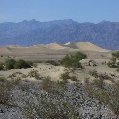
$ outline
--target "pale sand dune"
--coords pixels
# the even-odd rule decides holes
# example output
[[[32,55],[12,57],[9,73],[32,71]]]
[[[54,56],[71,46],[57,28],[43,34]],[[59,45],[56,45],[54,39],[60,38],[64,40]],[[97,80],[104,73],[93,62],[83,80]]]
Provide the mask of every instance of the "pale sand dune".
[[[103,52],[108,52],[109,50],[104,49],[93,44],[89,42],[79,42],[73,43],[69,42],[63,45],[65,45],[65,46],[75,49],[79,49],[81,51],[90,51]]]
[[[104,56],[106,59],[110,53],[111,54],[108,50],[103,49],[91,43],[87,42],[84,42],[70,43],[71,42],[67,43],[63,45],[64,44],[53,43],[45,45],[46,44],[40,44],[32,46],[27,47],[17,46],[12,46],[12,45],[10,46],[0,47],[0,55],[4,57],[2,57],[1,56],[0,61],[4,61],[8,56],[12,58],[28,60],[35,61],[43,60],[41,61],[48,60],[61,60],[66,54],[76,52],[81,51],[85,53],[86,53],[89,58],[100,58],[100,56]]]
[[[11,50],[11,48],[7,47],[0,47],[0,54],[7,54],[12,53]]]
[[[50,49],[58,50],[59,49],[66,49],[68,48],[63,46],[63,45],[56,43],[50,43],[52,44],[48,44],[46,47]]]

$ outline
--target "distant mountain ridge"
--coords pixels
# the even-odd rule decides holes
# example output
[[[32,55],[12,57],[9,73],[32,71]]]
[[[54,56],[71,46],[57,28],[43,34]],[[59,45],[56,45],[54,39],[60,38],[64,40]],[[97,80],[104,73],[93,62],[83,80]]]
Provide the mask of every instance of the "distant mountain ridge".
[[[48,22],[43,22],[37,21],[34,19],[29,21],[25,20],[21,22],[15,23],[10,22],[0,23],[0,45],[21,45],[26,46],[40,44],[44,44],[56,42],[59,43],[65,43],[70,41],[73,42],[81,42],[86,41],[91,42],[97,45],[107,49],[115,50],[119,49],[119,22],[115,22],[103,21],[97,24],[87,22],[83,23],[79,23],[70,19],[61,20],[57,20]]]

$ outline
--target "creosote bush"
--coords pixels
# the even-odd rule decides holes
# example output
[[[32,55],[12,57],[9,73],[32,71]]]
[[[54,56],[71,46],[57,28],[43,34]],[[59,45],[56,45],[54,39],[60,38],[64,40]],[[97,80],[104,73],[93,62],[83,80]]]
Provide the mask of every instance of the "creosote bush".
[[[14,59],[7,59],[5,62],[5,67],[7,70],[14,69],[14,66],[16,62]]]
[[[5,62],[5,66],[6,70],[15,69],[27,68],[31,68],[33,64],[32,62],[21,60],[17,60],[17,61],[13,59],[7,59]]]
[[[119,51],[114,52],[112,53],[112,57],[119,58]]]
[[[72,76],[68,75],[71,73],[68,72],[64,72],[66,73],[61,74],[60,78],[63,79],[64,82],[67,82],[68,78],[69,79],[73,81],[77,81],[77,77],[76,76]]]
[[[19,60],[17,61],[16,61],[14,65],[14,69],[29,68],[31,68],[32,63],[31,65],[30,63],[23,60]]]
[[[0,71],[3,70],[4,70],[4,64],[0,64]]]
[[[40,79],[40,74],[39,76],[38,70],[33,70],[35,69],[31,70],[28,74],[28,75],[31,79],[33,77],[37,79]]]
[[[80,62],[79,61],[88,57],[84,54],[80,52],[76,52],[78,53],[66,55],[61,61],[61,64],[66,67],[71,68],[82,68],[82,66]]]

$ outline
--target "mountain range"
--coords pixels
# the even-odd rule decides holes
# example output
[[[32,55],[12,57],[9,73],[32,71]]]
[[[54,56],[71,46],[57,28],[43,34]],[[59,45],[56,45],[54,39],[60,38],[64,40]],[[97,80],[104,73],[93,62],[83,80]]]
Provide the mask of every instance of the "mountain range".
[[[0,44],[1,46],[6,45],[16,45],[28,46],[38,44],[44,44],[56,42],[58,43],[75,42],[91,42],[106,49],[115,50],[119,49],[119,22],[102,21],[102,22],[96,24],[87,22],[83,23],[79,23],[75,21],[71,20],[73,19],[58,20],[46,22],[35,21],[37,20],[34,19],[29,21],[25,20],[17,23],[9,22],[0,23]]]

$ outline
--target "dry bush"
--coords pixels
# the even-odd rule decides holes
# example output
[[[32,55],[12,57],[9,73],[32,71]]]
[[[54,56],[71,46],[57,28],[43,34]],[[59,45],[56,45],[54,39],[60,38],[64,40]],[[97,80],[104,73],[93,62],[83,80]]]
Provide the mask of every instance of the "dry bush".
[[[31,70],[28,74],[28,77],[32,78],[33,77],[37,79],[41,79],[40,74],[39,76],[38,70],[33,70],[35,69]]]

